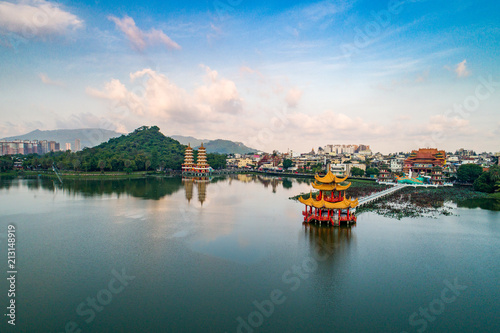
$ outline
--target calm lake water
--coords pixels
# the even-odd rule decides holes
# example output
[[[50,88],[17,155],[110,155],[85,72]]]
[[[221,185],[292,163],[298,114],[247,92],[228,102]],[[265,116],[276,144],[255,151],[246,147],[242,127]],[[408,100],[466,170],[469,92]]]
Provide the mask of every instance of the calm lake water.
[[[500,326],[500,212],[476,208],[454,208],[454,216],[395,220],[368,213],[360,214],[356,227],[340,228],[306,226],[302,224],[302,205],[288,198],[302,192],[310,192],[308,182],[240,175],[233,178],[216,178],[207,183],[178,178],[117,181],[66,181],[62,187],[51,180],[33,179],[0,179],[0,266],[7,277],[7,227],[12,223],[16,228],[16,327],[9,326],[4,315],[0,327],[1,332],[148,332],[496,332]],[[4,277],[0,283],[1,306],[6,311],[9,285]]]

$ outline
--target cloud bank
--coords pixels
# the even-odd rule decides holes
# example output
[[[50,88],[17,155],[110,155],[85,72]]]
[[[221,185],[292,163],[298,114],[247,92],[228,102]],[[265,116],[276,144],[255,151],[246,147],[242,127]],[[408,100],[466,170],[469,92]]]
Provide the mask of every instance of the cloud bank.
[[[24,1],[20,3],[13,3],[2,1],[0,3],[0,34],[6,35],[10,33],[14,33],[22,36],[25,38],[44,38],[51,35],[62,35],[80,28],[84,25],[83,21],[75,15],[62,9],[59,5],[42,0],[34,0],[30,1]]]

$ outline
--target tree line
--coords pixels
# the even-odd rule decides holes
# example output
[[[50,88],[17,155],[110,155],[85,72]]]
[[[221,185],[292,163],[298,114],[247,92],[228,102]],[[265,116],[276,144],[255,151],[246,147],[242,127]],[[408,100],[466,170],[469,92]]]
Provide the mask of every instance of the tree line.
[[[23,161],[23,168],[32,170],[49,169],[54,165],[61,170],[83,171],[87,172],[98,171],[115,171],[126,172],[160,170],[180,170],[184,159],[185,146],[173,139],[162,134],[157,126],[148,127],[144,126],[129,134],[114,138],[93,148],[86,148],[78,152],[51,152],[44,155],[34,154],[19,156]],[[226,168],[226,155],[214,153],[208,153],[207,162],[215,169]],[[0,169],[5,170],[12,169],[13,165],[12,158],[3,156],[0,160]]]

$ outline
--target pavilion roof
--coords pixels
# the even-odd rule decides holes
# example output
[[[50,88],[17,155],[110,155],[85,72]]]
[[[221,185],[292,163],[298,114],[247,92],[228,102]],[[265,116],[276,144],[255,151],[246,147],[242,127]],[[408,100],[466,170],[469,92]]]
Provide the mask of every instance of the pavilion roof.
[[[316,189],[326,191],[331,191],[335,190],[337,191],[341,191],[345,190],[351,186],[351,182],[347,183],[346,185],[342,185],[334,183],[327,184],[323,184],[315,182],[311,185]]]
[[[345,181],[348,177],[348,176],[341,178],[336,176],[330,171],[328,171],[328,172],[325,176],[321,177],[320,176],[316,174],[315,177],[316,181],[327,184],[333,183],[337,183],[337,184]]]
[[[298,197],[300,202],[305,204],[305,205],[317,208],[338,209],[354,208],[359,205],[358,199],[352,200],[351,198],[347,199],[345,199],[342,201],[333,203],[325,201],[323,198],[320,200],[315,200],[312,196],[312,191],[308,199],[303,199],[302,197]]]

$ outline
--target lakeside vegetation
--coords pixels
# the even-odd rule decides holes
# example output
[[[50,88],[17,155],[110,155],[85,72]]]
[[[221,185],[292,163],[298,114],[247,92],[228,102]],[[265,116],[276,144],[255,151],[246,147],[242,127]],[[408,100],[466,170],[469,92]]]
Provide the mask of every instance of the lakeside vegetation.
[[[173,139],[162,134],[157,126],[143,126],[129,134],[114,138],[93,148],[86,148],[78,152],[52,152],[44,155],[32,154],[18,157],[18,160],[22,160],[22,167],[26,170],[50,170],[53,164],[62,171],[69,170],[76,172],[123,172],[130,174],[139,171],[146,171],[180,170],[184,159],[185,146]],[[226,164],[226,155],[211,153],[206,155],[208,163],[215,169],[224,168]],[[0,171],[6,171],[15,167],[11,156],[3,156],[0,160]]]
[[[406,217],[416,218],[417,217],[436,217],[442,215],[452,215],[452,204],[462,207],[466,207],[473,201],[478,202],[487,199],[492,199],[491,194],[475,191],[471,186],[455,186],[453,187],[425,188],[413,187],[407,187],[391,194],[381,199],[361,207],[357,208],[357,215],[366,212],[373,212],[383,216],[399,219]]]

